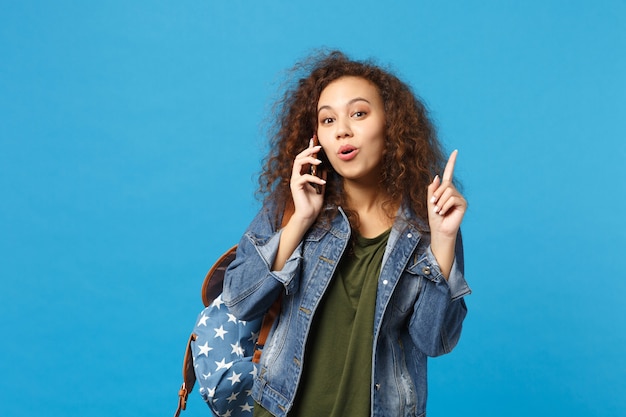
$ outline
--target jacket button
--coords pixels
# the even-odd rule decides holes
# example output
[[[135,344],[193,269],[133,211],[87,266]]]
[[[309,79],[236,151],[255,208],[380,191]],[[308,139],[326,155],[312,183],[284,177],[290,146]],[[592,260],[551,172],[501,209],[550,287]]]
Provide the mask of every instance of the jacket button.
[[[380,389],[380,384],[378,383],[376,384],[375,385],[375,389],[378,390]]]
[[[430,267],[426,266],[422,268],[422,272],[426,275],[430,275],[431,271]]]
[[[411,233],[408,233],[407,236],[407,238],[411,239],[413,236]]]
[[[388,283],[388,279],[387,281],[386,279],[382,281],[383,285],[387,285]]]

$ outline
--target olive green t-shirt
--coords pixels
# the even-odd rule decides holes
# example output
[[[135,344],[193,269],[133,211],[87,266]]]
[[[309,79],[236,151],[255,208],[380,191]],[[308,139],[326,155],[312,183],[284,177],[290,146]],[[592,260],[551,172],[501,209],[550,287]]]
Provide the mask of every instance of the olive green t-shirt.
[[[307,343],[302,377],[292,410],[287,415],[296,417],[346,417],[366,417],[370,415],[370,397],[372,373],[373,328],[375,309],[377,284],[383,257],[390,230],[372,239],[356,235],[352,251],[344,255],[315,315]],[[254,417],[269,417],[270,413],[263,409],[259,404],[255,404]]]

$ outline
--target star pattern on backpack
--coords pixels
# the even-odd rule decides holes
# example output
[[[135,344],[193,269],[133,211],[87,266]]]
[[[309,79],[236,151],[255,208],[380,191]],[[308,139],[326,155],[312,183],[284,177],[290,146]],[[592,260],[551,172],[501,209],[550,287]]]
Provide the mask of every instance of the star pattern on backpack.
[[[229,312],[220,295],[214,299],[212,303],[199,314],[194,330],[197,339],[192,343],[194,365],[196,374],[201,376],[198,380],[200,387],[200,394],[211,409],[214,414],[220,417],[251,417],[253,412],[253,403],[251,392],[254,378],[257,374],[257,365],[251,361],[259,335],[262,319],[250,321],[241,321]]]

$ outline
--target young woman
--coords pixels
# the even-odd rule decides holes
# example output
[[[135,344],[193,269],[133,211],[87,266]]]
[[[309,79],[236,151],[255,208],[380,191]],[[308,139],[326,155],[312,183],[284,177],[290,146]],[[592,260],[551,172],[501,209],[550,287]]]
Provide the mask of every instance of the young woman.
[[[471,292],[463,277],[463,253],[459,229],[467,204],[453,183],[456,150],[446,163],[424,106],[400,79],[372,63],[352,61],[340,52],[332,52],[295,67],[308,73],[286,92],[279,106],[280,115],[261,181],[264,205],[239,243],[236,257],[226,273],[223,298],[226,304],[239,319],[248,320],[263,315],[277,298],[281,298],[281,311],[262,356],[253,391],[255,416],[423,416],[426,404],[426,357],[447,353],[457,344],[466,312],[463,296]]]

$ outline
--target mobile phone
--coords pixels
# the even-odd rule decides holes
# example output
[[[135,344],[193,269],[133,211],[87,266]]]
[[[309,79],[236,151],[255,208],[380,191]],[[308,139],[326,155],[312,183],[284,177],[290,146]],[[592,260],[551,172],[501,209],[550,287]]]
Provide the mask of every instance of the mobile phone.
[[[321,177],[321,170],[317,168],[319,167],[316,165],[311,165],[310,172],[313,176]],[[315,189],[317,193],[318,194],[322,194],[323,190],[323,189],[322,185],[318,184],[311,184]],[[313,142],[313,146],[317,146],[319,145],[319,141],[316,133],[314,133],[312,138]]]

